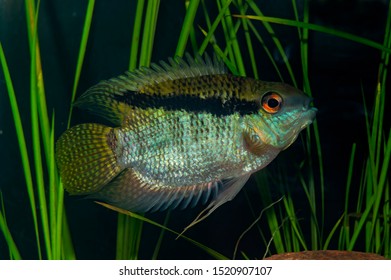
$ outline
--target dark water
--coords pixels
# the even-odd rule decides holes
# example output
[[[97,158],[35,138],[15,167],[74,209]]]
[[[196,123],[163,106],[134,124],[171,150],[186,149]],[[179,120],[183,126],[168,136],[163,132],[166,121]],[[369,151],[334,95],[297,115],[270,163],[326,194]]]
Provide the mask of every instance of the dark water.
[[[366,153],[365,117],[362,96],[362,90],[370,108],[373,101],[380,58],[380,51],[349,41],[321,33],[310,32],[309,47],[309,76],[316,106],[320,109],[317,117],[324,158],[326,197],[326,228],[330,229],[342,214],[347,170],[352,142],[358,143],[357,165],[361,166]],[[57,138],[65,129],[86,5],[85,1],[68,1],[42,1],[39,17],[39,37],[49,113],[55,109]],[[135,1],[101,1],[97,1],[83,69],[77,95],[99,81],[118,75],[128,68],[128,62]],[[17,142],[3,76],[0,75],[0,188],[2,192],[9,226],[23,258],[36,258],[35,242],[29,205]],[[115,258],[116,214],[87,200],[66,196],[65,203],[76,254],[79,259],[110,259]],[[13,80],[28,144],[30,149],[29,61],[30,61],[23,1],[0,0],[0,36]],[[206,220],[187,232],[190,237],[230,257],[238,236],[256,219],[250,213],[247,197],[251,201],[256,215],[266,206],[261,204],[255,180],[251,178],[244,189],[232,202],[225,204]],[[310,1],[310,22],[352,33],[379,42],[383,40],[388,1]],[[173,55],[185,12],[182,1],[170,0],[161,3],[152,61],[157,61]],[[298,213],[305,229],[309,219],[305,195],[300,186],[295,166],[305,158],[300,137],[298,141],[274,161],[266,171],[271,180],[279,167],[285,171]],[[175,236],[166,233],[159,256],[162,259],[202,259],[211,257],[185,240],[175,240]],[[300,51],[296,28],[273,25],[285,49],[300,83]],[[253,229],[245,236],[239,248],[251,258],[261,258],[265,252],[264,244],[257,230]],[[290,0],[280,0],[258,4],[266,16],[294,18]],[[145,224],[139,258],[150,258],[159,233],[155,227]],[[172,212],[168,227],[180,231],[198,214],[202,207],[194,209]],[[261,80],[279,80],[278,76],[261,47],[255,50],[259,65]],[[272,52],[281,63],[280,68],[287,83],[291,82],[272,41],[262,28],[257,24]],[[284,186],[273,180],[273,193],[275,200],[284,194]],[[73,124],[85,120],[85,112],[74,111]],[[0,259],[8,257],[8,251],[0,235]],[[152,220],[163,222],[166,213],[148,214]],[[206,27],[201,16],[196,19],[202,27]],[[266,228],[265,220],[259,227]],[[212,3],[209,8],[212,12],[215,8]],[[359,186],[356,179],[352,186]],[[248,65],[248,76],[252,75]],[[200,43],[203,36],[198,34]]]

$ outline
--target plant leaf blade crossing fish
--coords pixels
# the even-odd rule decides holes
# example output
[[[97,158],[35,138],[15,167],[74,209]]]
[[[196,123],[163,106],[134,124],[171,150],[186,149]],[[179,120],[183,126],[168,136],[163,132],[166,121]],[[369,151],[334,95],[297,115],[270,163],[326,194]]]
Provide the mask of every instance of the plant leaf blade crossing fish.
[[[221,61],[206,56],[193,58],[186,54],[186,60],[179,58],[173,59],[136,70],[100,83],[90,88],[76,101],[75,106],[92,112],[112,123],[112,127],[99,124],[81,124],[67,130],[58,140],[56,146],[56,158],[65,189],[71,194],[88,196],[129,211],[142,212],[191,207],[209,201],[209,205],[190,226],[204,219],[225,202],[233,199],[253,173],[267,166],[279,153],[293,143],[302,129],[311,124],[316,114],[316,109],[309,105],[311,100],[299,90],[287,84],[261,81],[229,74]]]

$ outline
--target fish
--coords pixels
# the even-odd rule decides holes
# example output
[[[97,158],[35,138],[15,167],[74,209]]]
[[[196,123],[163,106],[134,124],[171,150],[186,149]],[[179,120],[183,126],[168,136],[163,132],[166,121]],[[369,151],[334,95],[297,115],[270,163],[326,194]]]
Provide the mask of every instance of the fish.
[[[116,208],[139,213],[178,208],[183,209],[209,203],[191,225],[198,223],[227,201],[232,200],[242,188],[252,174],[265,167],[283,150],[289,147],[296,139],[301,131],[313,122],[317,109],[311,105],[312,99],[296,88],[284,83],[263,81],[247,77],[236,76],[229,73],[224,63],[215,56],[211,59],[207,54],[203,57],[185,54],[185,58],[176,57],[125,73],[117,77],[102,81],[88,89],[73,105],[97,115],[110,124],[84,123],[71,127],[61,135],[56,144],[56,160],[64,188],[70,195],[85,195],[89,198],[101,201]]]

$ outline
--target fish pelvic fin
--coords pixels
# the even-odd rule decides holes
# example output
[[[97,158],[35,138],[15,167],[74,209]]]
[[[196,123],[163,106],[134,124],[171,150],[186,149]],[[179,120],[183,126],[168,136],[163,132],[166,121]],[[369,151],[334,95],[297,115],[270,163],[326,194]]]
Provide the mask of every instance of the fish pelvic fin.
[[[213,212],[219,207],[226,202],[232,200],[242,188],[248,180],[252,174],[246,174],[239,177],[233,178],[225,182],[223,186],[221,191],[213,201],[197,216],[195,220],[188,225],[180,234],[177,238],[184,234],[187,230],[205,219]]]
[[[100,124],[87,123],[75,126],[66,131],[59,139],[56,144],[56,159],[60,174],[64,187],[69,193],[78,195],[94,193],[100,189],[120,173],[122,169],[118,163],[116,155],[114,151],[117,141],[114,129]]]

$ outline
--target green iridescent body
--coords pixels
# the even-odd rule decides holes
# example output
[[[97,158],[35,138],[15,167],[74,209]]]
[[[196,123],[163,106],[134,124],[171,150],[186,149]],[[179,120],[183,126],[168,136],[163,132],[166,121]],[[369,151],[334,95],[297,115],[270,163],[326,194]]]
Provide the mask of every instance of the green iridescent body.
[[[86,92],[75,105],[98,114],[115,124],[113,128],[97,124],[84,124],[71,128],[57,142],[57,160],[65,188],[72,194],[86,194],[120,208],[141,212],[194,205],[201,201],[211,201],[207,209],[207,216],[220,205],[233,198],[246,182],[250,175],[270,163],[280,151],[288,147],[297,137],[298,133],[312,122],[316,109],[309,107],[310,99],[298,90],[286,84],[266,82],[227,74],[222,62],[200,59],[194,60],[188,56],[187,62],[181,59],[167,63],[161,62],[161,66],[153,64],[151,69],[144,68],[96,85]]]
[[[115,131],[117,141],[115,149],[119,165],[125,168],[132,168],[138,175],[140,180],[151,186],[169,190],[174,187],[181,188],[185,186],[206,185],[211,182],[216,183],[224,179],[231,179],[252,173],[268,164],[277,154],[277,150],[273,149],[261,155],[256,155],[248,151],[242,133],[246,129],[245,118],[235,114],[216,119],[211,114],[199,113],[188,113],[180,111],[176,112],[160,112],[154,115],[155,122],[134,129],[120,128]],[[122,208],[133,208],[126,202],[133,203],[136,198],[132,188],[123,188],[119,193],[133,198],[119,205]],[[156,136],[156,130],[160,132]],[[136,209],[142,211],[147,209]]]

